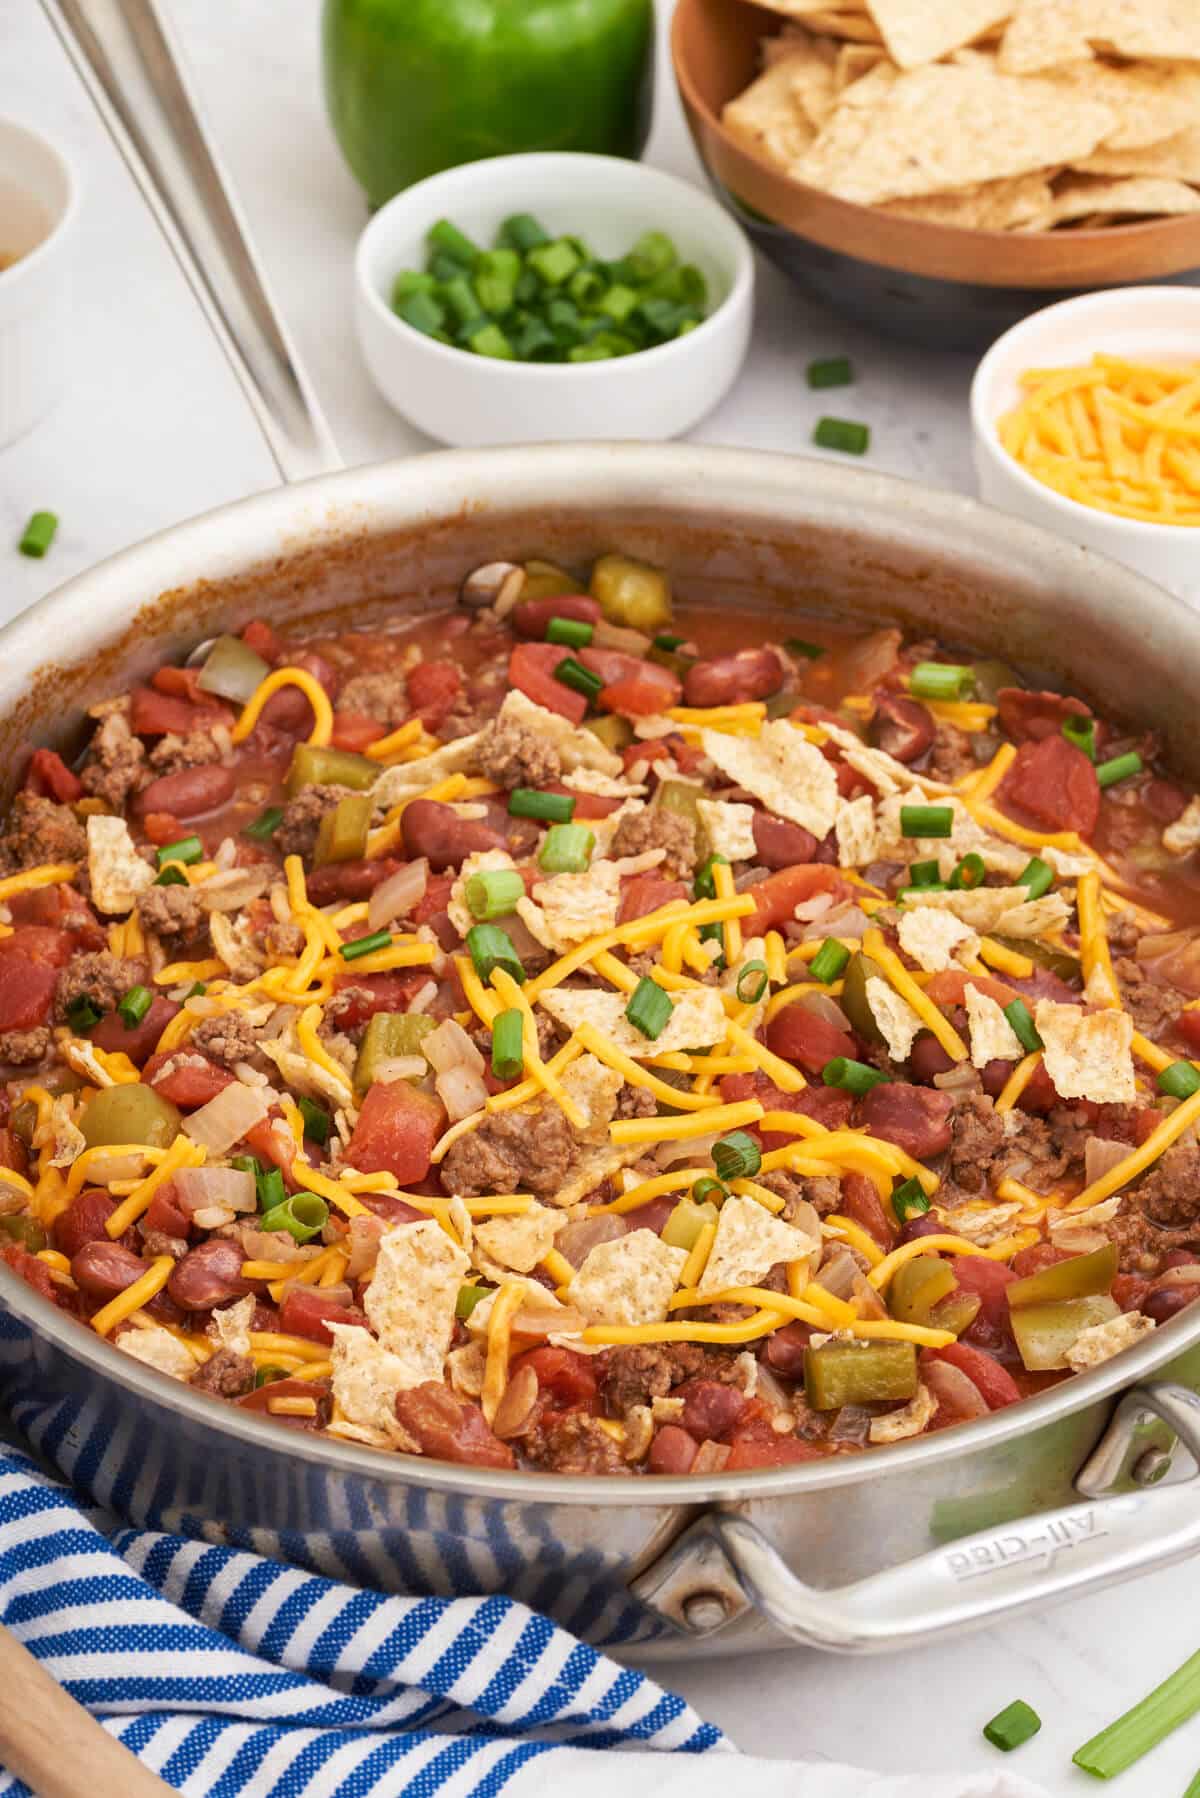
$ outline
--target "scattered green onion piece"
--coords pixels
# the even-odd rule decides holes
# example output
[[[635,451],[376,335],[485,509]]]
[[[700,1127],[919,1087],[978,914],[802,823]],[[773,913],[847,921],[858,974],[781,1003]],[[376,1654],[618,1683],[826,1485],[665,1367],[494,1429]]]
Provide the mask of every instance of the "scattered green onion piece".
[[[287,1195],[281,1171],[276,1166],[256,1173],[256,1188],[260,1210],[266,1214],[285,1202]]]
[[[169,864],[157,877],[154,883],[156,886],[189,885],[186,876],[178,864]]]
[[[933,805],[923,806],[901,806],[900,813],[901,833],[904,837],[926,839],[950,837],[953,831],[954,813],[952,806]]]
[[[807,382],[810,389],[817,390],[849,385],[854,381],[853,369],[849,358],[841,356],[809,362],[807,370]]]
[[[968,891],[978,888],[982,883],[986,874],[986,868],[981,856],[975,852],[969,852],[958,864],[951,874],[948,884],[950,889]]]
[[[475,1285],[463,1285],[458,1292],[455,1308],[455,1315],[458,1320],[465,1322],[472,1314],[476,1306],[489,1294],[491,1289]]]
[[[745,963],[739,972],[736,984],[736,996],[741,1003],[757,1004],[766,992],[769,982],[769,977],[766,962],[761,959],[754,959]]]
[[[302,1096],[298,1100],[298,1107],[303,1123],[303,1131],[304,1137],[320,1145],[327,1143],[331,1127],[331,1119],[329,1113],[310,1099]]]
[[[1007,1706],[984,1726],[982,1732],[988,1741],[1004,1752],[1010,1752],[1032,1738],[1041,1729],[1041,1720],[1037,1713],[1027,1704],[1019,1700]]]
[[[567,282],[567,296],[578,306],[589,309],[594,308],[606,291],[607,285],[604,277],[598,269],[585,267],[578,270]]]
[[[698,868],[693,881],[693,897],[698,900],[715,898],[715,884],[713,876],[713,868],[715,864],[730,865],[727,857],[719,852],[708,855]]]
[[[548,873],[581,873],[587,870],[596,841],[594,833],[587,825],[574,823],[554,823],[547,831],[538,856],[539,865]]]
[[[1061,726],[1061,734],[1070,744],[1079,749],[1092,761],[1096,761],[1096,722],[1094,718],[1074,716],[1065,717]]]
[[[57,532],[59,520],[56,514],[48,511],[39,511],[32,514],[18,543],[19,552],[28,557],[40,559],[45,556]]]
[[[937,861],[931,859],[911,864],[909,868],[909,880],[913,888],[931,887],[941,886],[940,869]]]
[[[912,1177],[895,1187],[891,1196],[891,1202],[896,1219],[902,1225],[911,1217],[927,1213],[930,1209],[930,1201],[917,1177]]]
[[[525,971],[511,940],[503,930],[494,924],[477,924],[468,931],[465,941],[474,967],[481,980],[487,980],[495,968],[499,967],[508,973],[519,984],[524,984],[526,977]]]
[[[1042,857],[1034,856],[1016,879],[1016,884],[1026,886],[1029,900],[1035,900],[1049,891],[1054,881],[1054,870]]]
[[[756,1141],[744,1131],[734,1131],[714,1142],[711,1152],[714,1168],[723,1181],[729,1182],[736,1178],[752,1178],[760,1171],[762,1158],[760,1149]]]
[[[81,994],[76,997],[67,1008],[67,1020],[73,1032],[77,1035],[82,1035],[99,1023],[104,1013],[95,1006],[87,995]]]
[[[266,1364],[261,1366],[256,1370],[254,1382],[256,1390],[288,1377],[286,1370],[274,1364]]]
[[[301,1191],[292,1195],[263,1215],[259,1220],[258,1227],[265,1231],[285,1230],[298,1243],[304,1244],[321,1233],[328,1219],[328,1205],[321,1196],[305,1191]]]
[[[436,251],[430,257],[428,263],[428,271],[433,277],[437,285],[444,286],[467,272],[467,267],[462,261],[442,251]]]
[[[631,276],[640,281],[649,281],[675,266],[678,260],[678,254],[674,243],[666,233],[656,230],[644,232],[637,240],[627,258]]]
[[[169,863],[192,865],[199,863],[203,857],[203,848],[200,838],[195,834],[159,848],[156,857],[159,868],[163,868]]]
[[[855,455],[862,455],[868,450],[870,439],[869,427],[862,423],[826,416],[819,420],[813,432],[813,442],[819,447]]]
[[[1168,1734],[1200,1709],[1200,1655],[1199,1651],[1130,1710],[1083,1745],[1072,1757],[1075,1764],[1099,1778],[1113,1778],[1154,1747]]]
[[[242,834],[255,840],[263,842],[269,841],[282,822],[284,814],[282,807],[274,806],[265,809],[254,822],[245,827]]]
[[[549,622],[546,632],[546,641],[574,648],[586,647],[591,643],[594,633],[594,626],[590,622],[568,618],[554,617]]]
[[[850,951],[836,939],[831,938],[824,940],[809,966],[809,973],[813,979],[823,984],[830,984],[839,979],[850,959]]]
[[[722,1181],[712,1176],[705,1175],[695,1181],[691,1189],[690,1196],[695,1203],[700,1204],[710,1199],[720,1203],[728,1196],[728,1190]]]
[[[549,235],[534,216],[527,213],[511,215],[505,219],[500,227],[500,237],[503,242],[521,253],[525,253],[551,241]]]
[[[586,697],[589,701],[594,699],[602,689],[604,685],[602,678],[573,657],[567,656],[552,671],[555,678],[565,685]]]
[[[509,795],[508,811],[511,816],[529,818],[550,823],[564,823],[571,822],[577,800],[571,795],[544,792],[536,789],[516,788]]]
[[[791,654],[810,660],[818,659],[827,653],[825,647],[797,637],[789,637],[783,640],[783,647]]]
[[[427,235],[429,244],[454,259],[469,271],[473,268],[480,254],[478,246],[447,218],[441,218],[431,227]]]
[[[648,976],[643,976],[631,996],[624,1014],[629,1023],[644,1036],[651,1040],[657,1039],[669,1021],[673,1011],[673,1004],[665,990]]]
[[[664,632],[656,635],[653,639],[653,647],[667,652],[674,652],[688,640],[681,636]]]
[[[150,989],[142,985],[138,985],[131,988],[124,996],[117,1007],[118,1013],[127,1029],[131,1030],[141,1023],[151,1008],[154,996]]]
[[[442,301],[449,309],[460,327],[484,321],[482,304],[468,277],[463,274],[444,284],[440,291]]]
[[[468,909],[476,920],[485,921],[512,914],[519,899],[525,896],[525,883],[520,873],[510,869],[489,869],[471,875],[465,883],[464,895]]]
[[[353,961],[380,950],[385,949],[391,945],[392,939],[390,931],[382,929],[342,944],[340,954],[345,961]]]
[[[523,1014],[515,1008],[498,1013],[493,1022],[491,1064],[493,1075],[499,1080],[510,1080],[519,1077],[524,1070]]]
[[[261,1171],[258,1161],[254,1156],[244,1155],[233,1157],[230,1165],[238,1171],[249,1172],[257,1179]]]
[[[520,326],[517,335],[513,341],[513,347],[516,359],[522,361],[552,361],[556,359],[557,341],[552,331],[541,319],[528,316]]]
[[[1043,1044],[1028,1006],[1022,998],[1017,998],[1003,1008],[1005,1016],[1018,1039],[1027,1053],[1034,1053],[1042,1048]]]
[[[1183,1798],[1200,1798],[1200,1772],[1198,1772],[1189,1783],[1187,1788],[1183,1795]]]
[[[916,887],[910,886],[898,889],[895,895],[897,902],[901,904],[915,895],[922,895],[947,890],[946,883],[938,881]]]
[[[915,665],[910,674],[909,691],[915,698],[950,701],[959,700],[973,692],[975,677],[973,666],[922,661]]]
[[[207,987],[205,983],[201,982],[194,982],[185,995],[185,1000],[193,997],[204,996],[207,991]]]
[[[393,309],[406,297],[415,292],[434,292],[438,284],[433,274],[426,271],[404,269],[400,271],[395,278],[392,290],[392,303]]]
[[[1158,1075],[1157,1084],[1158,1090],[1168,1096],[1182,1100],[1188,1098],[1200,1089],[1200,1073],[1190,1061],[1180,1060],[1163,1069]]]
[[[876,1084],[889,1082],[890,1076],[868,1065],[849,1058],[837,1057],[826,1063],[821,1071],[824,1084],[860,1096],[872,1089]]]
[[[1143,763],[1141,756],[1135,752],[1129,752],[1097,765],[1096,776],[1099,786],[1103,789],[1142,771]]]
[[[712,922],[701,927],[698,933],[699,941],[715,941],[722,944],[724,940],[724,925],[719,922]],[[723,971],[727,965],[723,950],[718,956],[714,957],[710,965],[719,971]],[[692,1054],[700,1052],[693,1049]]]

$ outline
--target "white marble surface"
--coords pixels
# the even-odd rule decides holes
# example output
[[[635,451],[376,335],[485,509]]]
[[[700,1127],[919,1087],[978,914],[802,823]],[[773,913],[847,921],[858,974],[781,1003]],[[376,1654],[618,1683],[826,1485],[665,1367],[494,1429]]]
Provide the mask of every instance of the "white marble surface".
[[[186,288],[33,0],[0,0],[0,109],[42,126],[76,155],[85,184],[74,372],[67,400],[35,433],[0,454],[0,619],[7,618],[80,569],[186,516],[271,484],[273,467]],[[1200,1566],[1190,1566],[952,1645],[861,1663],[797,1652],[662,1668],[662,1675],[754,1753],[856,1759],[878,1769],[912,1772],[995,1770],[999,1757],[979,1737],[981,1722],[1019,1695],[1043,1714],[1042,1735],[1006,1764],[1066,1798],[1095,1788],[1070,1766],[1070,1751],[1196,1649]],[[317,0],[166,0],[259,249],[348,464],[430,448],[375,396],[359,365],[351,332],[349,254],[365,213],[322,117],[317,78]],[[971,361],[881,344],[803,301],[763,265],[754,353],[739,387],[694,435],[700,440],[804,452],[822,406],[804,385],[804,365],[812,356],[849,351],[860,374],[848,411],[872,423],[872,465],[935,484],[971,485],[965,400]],[[1121,1779],[1120,1798],[1179,1798],[1200,1763],[1200,1726],[1192,1725]],[[650,160],[692,177],[697,168],[665,70]],[[29,512],[47,506],[63,521],[51,557],[36,563],[5,552]]]

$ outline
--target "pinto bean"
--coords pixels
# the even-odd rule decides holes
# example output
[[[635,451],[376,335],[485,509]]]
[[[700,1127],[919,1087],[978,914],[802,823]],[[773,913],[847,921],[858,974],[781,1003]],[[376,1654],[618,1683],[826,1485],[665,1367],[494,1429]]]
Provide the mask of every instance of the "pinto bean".
[[[796,865],[814,862],[818,846],[818,839],[803,827],[770,814],[756,811],[752,823],[757,862],[771,870],[780,870]]]
[[[71,1259],[71,1275],[80,1289],[91,1296],[105,1300],[113,1299],[140,1278],[148,1269],[140,1257],[121,1245],[106,1239],[86,1241]]]
[[[69,1258],[73,1258],[87,1243],[109,1241],[105,1226],[116,1207],[106,1192],[100,1189],[85,1189],[54,1220],[51,1230],[54,1246]]]
[[[697,1441],[685,1429],[673,1424],[667,1424],[659,1429],[652,1442],[647,1459],[647,1471],[653,1474],[671,1475],[689,1473],[698,1451]]]
[[[937,733],[933,718],[923,705],[904,696],[880,692],[876,697],[876,708],[871,731],[872,739],[877,747],[905,764],[915,762],[932,744]]]
[[[249,1292],[252,1287],[240,1276],[244,1256],[240,1244],[227,1238],[211,1238],[194,1248],[179,1262],[167,1283],[167,1292],[184,1311],[204,1311]]]
[[[234,771],[219,764],[205,764],[159,777],[143,790],[138,801],[141,812],[169,812],[179,819],[189,819],[211,811],[224,804],[232,797],[236,784]]]
[[[698,661],[687,672],[684,679],[684,699],[687,706],[710,707],[764,699],[778,691],[783,684],[784,670],[778,655],[770,648],[747,648],[729,655]]]
[[[449,805],[430,800],[418,799],[409,803],[404,812],[402,827],[406,853],[409,859],[426,858],[433,872],[459,867],[464,859],[473,852],[505,847],[503,837],[481,820],[460,818]]]

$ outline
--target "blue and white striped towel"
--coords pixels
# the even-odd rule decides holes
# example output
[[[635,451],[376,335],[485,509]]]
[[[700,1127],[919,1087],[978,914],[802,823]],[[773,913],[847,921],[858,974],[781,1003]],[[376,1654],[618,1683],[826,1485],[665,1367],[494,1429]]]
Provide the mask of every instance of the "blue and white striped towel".
[[[607,1749],[620,1750],[622,1798],[732,1798],[778,1781],[783,1766],[737,1757],[719,1730],[640,1673],[624,1668],[521,1605],[500,1597],[451,1600],[386,1598],[244,1553],[157,1532],[126,1529],[102,1510],[86,1509],[20,1451],[0,1449],[0,1620],[105,1727],[186,1798],[533,1798],[566,1791],[573,1798],[611,1798],[615,1768]],[[1039,1798],[1034,1788],[1003,1773],[974,1781],[897,1780],[824,1765],[787,1769],[792,1798]],[[29,1787],[0,1769],[0,1798],[27,1798]]]

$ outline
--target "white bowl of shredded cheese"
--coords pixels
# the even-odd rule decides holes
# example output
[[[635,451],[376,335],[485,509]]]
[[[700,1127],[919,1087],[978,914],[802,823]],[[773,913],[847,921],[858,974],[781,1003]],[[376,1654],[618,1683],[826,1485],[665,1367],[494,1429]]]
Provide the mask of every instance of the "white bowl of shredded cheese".
[[[1068,300],[1034,313],[1000,337],[978,365],[971,392],[974,459],[980,496],[992,504],[1129,565],[1191,603],[1200,605],[1200,290],[1183,285],[1110,289]],[[1146,514],[1160,509],[1180,522],[1156,522]],[[1048,377],[1031,383],[1031,370]]]

